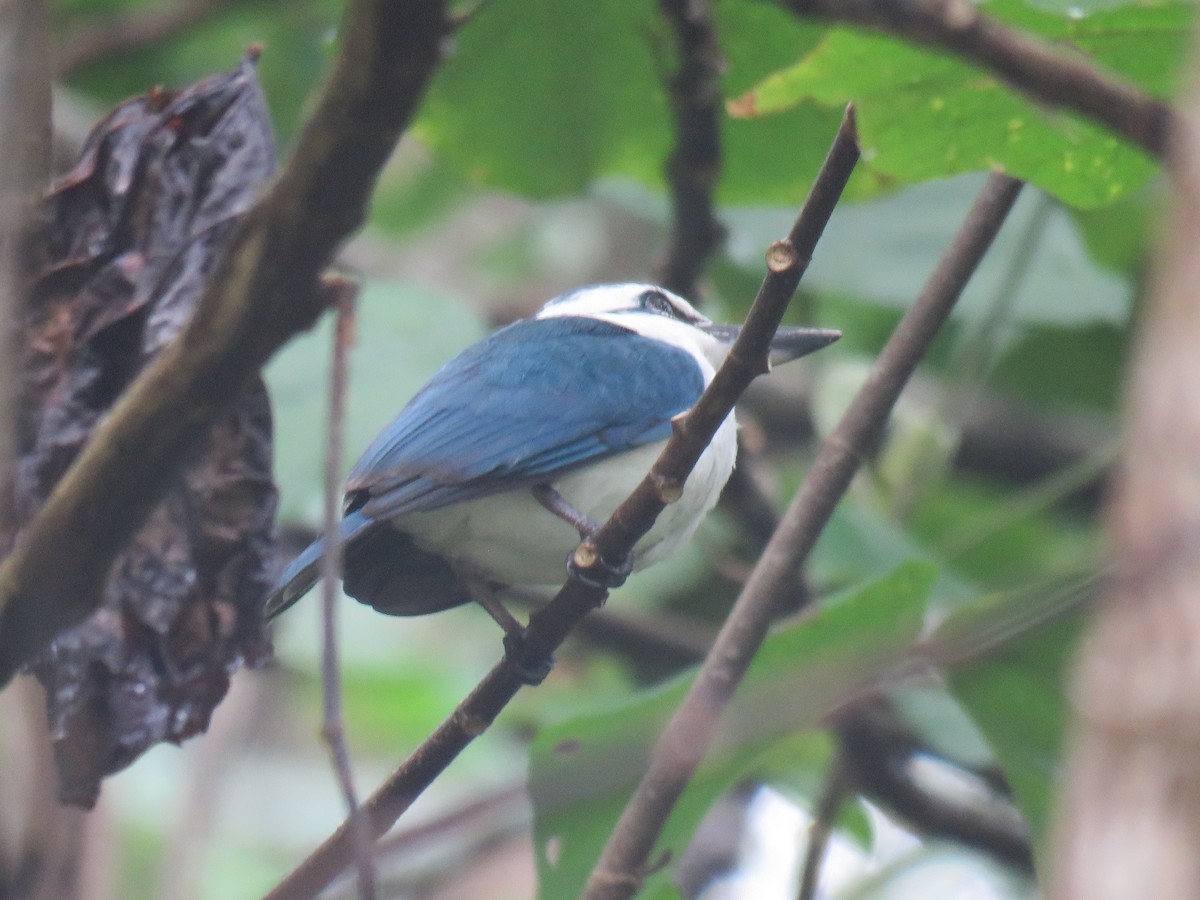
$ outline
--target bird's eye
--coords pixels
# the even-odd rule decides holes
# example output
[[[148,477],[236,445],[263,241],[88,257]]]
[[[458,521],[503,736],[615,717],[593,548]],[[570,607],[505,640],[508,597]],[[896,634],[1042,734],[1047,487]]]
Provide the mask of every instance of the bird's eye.
[[[667,316],[678,319],[678,312],[666,295],[659,291],[653,290],[646,290],[639,298],[639,307],[645,311]]]

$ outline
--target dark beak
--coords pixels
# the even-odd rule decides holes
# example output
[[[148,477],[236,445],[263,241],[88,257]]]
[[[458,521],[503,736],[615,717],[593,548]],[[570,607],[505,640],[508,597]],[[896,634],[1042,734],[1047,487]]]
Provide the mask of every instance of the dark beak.
[[[843,335],[840,331],[831,329],[788,327],[780,327],[771,341],[769,355],[769,362],[772,367],[781,365],[823,348],[836,341]],[[711,324],[699,326],[706,332],[723,343],[731,346],[743,327],[739,325]]]

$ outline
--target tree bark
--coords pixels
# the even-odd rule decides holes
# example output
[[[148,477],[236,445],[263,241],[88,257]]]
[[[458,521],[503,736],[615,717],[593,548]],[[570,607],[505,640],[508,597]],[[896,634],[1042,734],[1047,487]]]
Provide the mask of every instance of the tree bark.
[[[1106,516],[1116,570],[1106,598],[1097,611],[1074,676],[1073,695],[1076,717],[1068,751],[1068,768],[1060,798],[1048,896],[1059,898],[1194,898],[1200,896],[1200,633],[1200,373],[1200,254],[1195,243],[1200,230],[1200,66],[1194,66],[1190,91],[1180,109],[1170,148],[1173,206],[1159,251],[1156,275],[1126,391],[1125,456],[1113,484]]]

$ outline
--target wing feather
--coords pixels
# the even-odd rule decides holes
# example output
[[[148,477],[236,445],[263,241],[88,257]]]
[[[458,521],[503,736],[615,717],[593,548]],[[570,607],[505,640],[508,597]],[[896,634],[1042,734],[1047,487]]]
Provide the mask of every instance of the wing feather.
[[[668,437],[671,418],[694,405],[704,387],[703,373],[689,352],[648,338],[607,322],[586,318],[559,317],[514,323],[460,354],[441,368],[367,450],[348,477],[348,505],[376,519],[427,510],[555,477],[560,472]]]

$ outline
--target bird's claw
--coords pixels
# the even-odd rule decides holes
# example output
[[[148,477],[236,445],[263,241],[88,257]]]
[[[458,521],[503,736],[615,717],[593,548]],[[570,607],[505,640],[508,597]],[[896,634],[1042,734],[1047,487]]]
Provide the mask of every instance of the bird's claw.
[[[506,659],[520,681],[526,685],[535,686],[544,681],[554,667],[555,659],[554,654],[542,648],[534,646],[528,639],[526,630],[506,632],[503,641]]]
[[[612,590],[624,584],[633,569],[632,554],[627,554],[614,563],[596,554],[592,554],[584,564],[578,548],[567,555],[567,571],[572,578],[590,587],[605,590]]]

